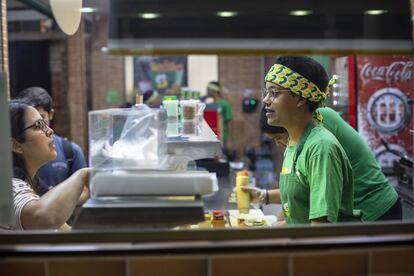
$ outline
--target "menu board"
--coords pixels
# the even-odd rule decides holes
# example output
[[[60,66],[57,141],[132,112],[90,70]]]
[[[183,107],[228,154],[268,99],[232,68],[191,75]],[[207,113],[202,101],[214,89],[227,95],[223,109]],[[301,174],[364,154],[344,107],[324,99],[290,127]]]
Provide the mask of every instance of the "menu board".
[[[134,83],[136,88],[140,90],[141,93],[151,90],[155,90],[162,95],[165,94],[171,95],[179,92],[180,88],[187,85],[187,57],[151,56],[143,56],[134,58]],[[168,91],[174,89],[179,91]]]

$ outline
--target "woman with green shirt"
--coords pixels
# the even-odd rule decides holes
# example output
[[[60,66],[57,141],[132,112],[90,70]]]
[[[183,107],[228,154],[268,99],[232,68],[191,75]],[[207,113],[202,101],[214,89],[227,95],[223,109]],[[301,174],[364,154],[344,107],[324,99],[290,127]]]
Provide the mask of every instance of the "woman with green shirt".
[[[323,127],[321,123],[322,119],[316,109],[322,105],[327,95],[328,85],[328,79],[325,71],[319,63],[307,57],[279,57],[266,76],[266,85],[263,97],[267,118],[270,125],[282,126],[288,131],[289,137],[279,181],[280,189],[277,194],[272,195],[276,201],[281,202],[285,219],[288,224],[311,224],[355,220],[353,213],[353,195],[354,191],[351,165],[343,148],[333,134]]]
[[[358,132],[339,116],[337,112],[327,106],[316,110],[323,116],[323,126],[331,132],[337,139],[344,149],[352,166],[354,185],[354,209],[360,212],[360,220],[367,222],[371,221],[394,220],[402,220],[402,209],[400,200],[397,193],[383,173],[370,149]],[[272,126],[267,124],[267,117],[263,114],[260,121],[262,131],[272,139],[279,145],[285,146],[288,140],[288,135],[286,129],[282,127]],[[250,192],[253,201],[258,202],[265,203],[267,194],[270,202],[279,203],[279,189],[266,191],[255,188],[247,188],[246,191]]]

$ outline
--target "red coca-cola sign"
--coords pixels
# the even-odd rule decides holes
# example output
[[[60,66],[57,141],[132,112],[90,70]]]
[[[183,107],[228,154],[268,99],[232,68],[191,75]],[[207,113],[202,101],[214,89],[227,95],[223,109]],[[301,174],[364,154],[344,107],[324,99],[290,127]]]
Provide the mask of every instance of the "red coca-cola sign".
[[[360,74],[360,78],[364,84],[373,81],[384,81],[389,84],[393,82],[407,82],[412,81],[412,78],[414,62],[412,61],[403,61],[399,60],[392,63],[388,65],[375,65],[370,62],[365,63],[361,69]]]
[[[368,143],[373,150],[382,167],[392,167],[393,161],[398,157],[386,151],[381,141],[381,138],[388,143],[390,148],[403,154],[407,154],[412,157],[413,144],[409,130],[413,128],[411,108],[407,101],[413,98],[414,76],[414,59],[410,57],[398,56],[386,57],[361,56],[357,58],[357,65],[358,87],[357,91],[358,107],[358,130]]]

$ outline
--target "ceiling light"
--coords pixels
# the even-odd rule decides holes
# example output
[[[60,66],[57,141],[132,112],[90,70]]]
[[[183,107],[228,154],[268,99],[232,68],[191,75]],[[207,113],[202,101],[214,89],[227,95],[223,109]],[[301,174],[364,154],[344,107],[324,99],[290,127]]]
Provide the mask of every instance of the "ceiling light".
[[[294,16],[305,16],[309,15],[313,13],[313,11],[309,10],[292,10],[294,11],[290,11],[289,14],[289,15]]]
[[[363,13],[366,15],[380,15],[384,14],[388,12],[388,10],[367,10]]]
[[[158,13],[143,13],[139,14],[139,17],[145,19],[154,19],[160,17],[160,14]]]
[[[82,7],[81,10],[82,13],[92,13],[97,11],[97,8],[89,7]]]
[[[233,17],[237,15],[239,13],[232,11],[219,11],[218,13],[217,11],[217,16],[222,17]]]

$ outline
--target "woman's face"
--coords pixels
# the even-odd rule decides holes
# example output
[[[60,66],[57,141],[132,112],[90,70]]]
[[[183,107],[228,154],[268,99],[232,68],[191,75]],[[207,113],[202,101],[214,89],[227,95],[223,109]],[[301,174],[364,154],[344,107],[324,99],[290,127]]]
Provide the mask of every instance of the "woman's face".
[[[22,152],[22,156],[26,163],[35,166],[42,165],[47,162],[56,158],[57,154],[53,141],[53,130],[49,128],[42,118],[38,111],[30,106],[26,109],[24,119],[25,123],[24,127],[25,142],[21,143]]]
[[[266,89],[267,93],[263,100],[264,105],[266,110],[267,122],[269,125],[276,126],[288,127],[291,122],[292,118],[292,114],[296,113],[297,105],[297,100],[293,97],[291,92],[287,89],[285,89],[270,82],[266,82]]]

